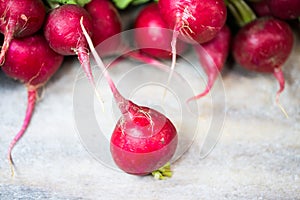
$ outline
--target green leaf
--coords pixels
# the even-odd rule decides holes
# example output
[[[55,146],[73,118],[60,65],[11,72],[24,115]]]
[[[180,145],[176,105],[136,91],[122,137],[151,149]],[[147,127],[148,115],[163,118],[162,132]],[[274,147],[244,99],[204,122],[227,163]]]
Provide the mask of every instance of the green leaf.
[[[225,2],[232,15],[233,15],[237,23],[240,27],[242,27],[246,24],[256,19],[256,16],[254,12],[247,3],[243,0],[225,0]]]
[[[138,5],[146,3],[150,1],[151,0],[133,0],[132,4],[134,5]]]
[[[172,177],[173,173],[172,173],[170,164],[168,161],[166,164],[157,170],[154,171],[150,174],[157,180],[164,180],[168,178]]]
[[[90,2],[92,1],[90,0],[77,0],[77,4],[83,7]]]
[[[133,5],[135,6],[139,5],[144,4],[150,1],[154,1],[152,0],[112,0],[118,9],[126,9],[129,5]],[[157,1],[159,0],[155,0]]]
[[[116,7],[120,9],[124,9],[131,3],[132,3],[133,0],[113,0],[114,4],[115,2]]]

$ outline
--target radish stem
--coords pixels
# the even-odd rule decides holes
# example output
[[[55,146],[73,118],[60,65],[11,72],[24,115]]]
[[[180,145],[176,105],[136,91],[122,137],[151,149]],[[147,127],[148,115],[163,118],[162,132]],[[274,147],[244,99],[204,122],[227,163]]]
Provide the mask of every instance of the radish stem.
[[[279,68],[275,68],[274,73],[273,73],[275,77],[278,80],[279,84],[279,89],[276,94],[276,103],[281,110],[284,114],[287,117],[285,118],[289,118],[289,117],[286,111],[280,103],[279,99],[280,95],[284,89],[285,85],[285,82],[284,75],[281,69]]]

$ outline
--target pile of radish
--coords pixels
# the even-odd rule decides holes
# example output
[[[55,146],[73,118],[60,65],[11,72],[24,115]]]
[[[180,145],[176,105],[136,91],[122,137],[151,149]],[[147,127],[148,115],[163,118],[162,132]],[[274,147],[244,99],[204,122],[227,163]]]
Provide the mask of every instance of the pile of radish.
[[[0,55],[0,67],[7,76],[19,80],[26,86],[28,93],[27,108],[25,118],[20,130],[12,141],[8,151],[8,159],[13,169],[12,151],[15,145],[24,134],[29,124],[40,89],[60,67],[63,62],[64,56],[76,56],[93,88],[96,88],[92,70],[90,64],[91,53],[108,82],[116,102],[122,114],[112,134],[110,152],[117,166],[125,172],[136,175],[143,175],[152,174],[159,179],[172,176],[169,163],[176,150],[178,139],[176,127],[168,118],[159,112],[148,107],[138,105],[122,96],[119,92],[106,69],[101,57],[116,54],[120,46],[129,49],[123,42],[121,37],[117,38],[102,52],[96,52],[95,47],[107,39],[120,33],[125,30],[120,15],[126,15],[136,8],[137,16],[131,24],[136,31],[134,37],[137,47],[150,47],[143,48],[138,51],[131,51],[125,56],[152,65],[161,69],[170,71],[168,82],[172,78],[179,55],[193,51],[199,56],[199,67],[202,67],[207,76],[207,87],[186,101],[192,101],[199,100],[207,95],[213,87],[214,82],[221,73],[226,62],[231,55],[238,64],[246,69],[262,73],[272,73],[279,82],[279,88],[276,94],[276,102],[279,103],[279,95],[284,91],[285,81],[282,69],[292,50],[294,42],[293,24],[300,24],[300,0],[258,0],[254,1],[240,0],[162,0],[154,1],[146,0],[142,1],[134,0],[124,2],[123,0],[17,0],[1,0],[0,5],[1,19],[0,30],[4,37]],[[164,60],[171,60],[170,66],[164,65]]]

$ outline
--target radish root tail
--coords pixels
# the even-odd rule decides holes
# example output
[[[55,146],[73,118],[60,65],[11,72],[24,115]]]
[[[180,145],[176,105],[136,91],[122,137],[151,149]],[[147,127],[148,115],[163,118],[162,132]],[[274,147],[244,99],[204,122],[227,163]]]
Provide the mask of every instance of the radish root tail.
[[[30,122],[34,109],[37,97],[37,90],[35,89],[28,89],[28,99],[27,108],[24,121],[20,131],[18,133],[14,138],[10,144],[8,151],[8,159],[11,169],[12,176],[14,176],[14,162],[12,156],[12,151],[17,142],[19,141],[24,134]]]
[[[274,73],[273,73],[275,77],[278,81],[279,85],[279,89],[276,94],[276,103],[277,105],[286,117],[287,118],[289,118],[288,114],[284,108],[280,103],[279,99],[280,95],[284,89],[285,87],[285,82],[284,75],[281,69],[282,68],[275,68]]]
[[[207,76],[207,84],[205,90],[199,94],[195,96],[188,99],[187,102],[188,103],[193,100],[196,100],[202,97],[207,95],[211,90],[214,84],[214,83],[218,76],[220,72],[216,64],[213,60],[206,52],[201,46],[195,45],[194,47],[195,51],[198,55],[198,58],[201,65],[204,69],[205,72]]]

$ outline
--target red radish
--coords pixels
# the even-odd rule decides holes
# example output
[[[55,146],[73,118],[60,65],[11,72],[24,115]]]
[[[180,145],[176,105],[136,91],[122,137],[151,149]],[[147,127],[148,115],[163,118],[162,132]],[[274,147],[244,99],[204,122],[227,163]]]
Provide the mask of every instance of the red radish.
[[[289,56],[291,52],[293,45],[293,34],[288,24],[283,21],[276,19],[268,17],[263,17],[251,22],[239,30],[234,40],[233,49],[233,54],[236,61],[242,66],[250,70],[256,71],[258,72],[273,73],[279,83],[280,87],[277,93],[276,100],[278,104],[279,95],[284,89],[285,82],[282,70],[280,69]]]
[[[10,0],[0,0],[0,16],[1,14],[0,23],[0,32],[4,34],[5,38],[2,47],[0,55],[0,64],[2,65],[5,60],[5,54],[9,47],[11,41],[14,37],[18,38],[28,36],[33,34],[39,30],[43,24],[46,13],[45,6],[41,0],[20,0],[16,1]]]
[[[203,67],[208,77],[206,89],[201,93],[196,96],[189,99],[188,101],[198,99],[208,94],[211,89],[213,86],[215,80],[222,69],[226,61],[229,52],[231,39],[231,33],[229,28],[225,25],[217,35],[215,38],[208,42],[201,45],[194,45],[195,50],[199,58],[199,60]]]
[[[9,76],[22,82],[26,85],[28,93],[28,100],[26,114],[22,127],[9,146],[8,157],[10,164],[13,165],[13,160],[11,154],[12,150],[16,144],[25,132],[30,122],[34,109],[37,97],[37,90],[44,85],[45,85],[48,80],[58,69],[62,63],[63,59],[63,56],[56,53],[50,48],[47,42],[43,36],[39,35],[35,35],[31,36],[18,39],[13,39],[7,52],[6,56],[6,60],[3,66],[2,65],[2,70]]]
[[[162,114],[154,110],[147,107],[143,107],[129,102],[130,108],[124,112],[122,116],[117,123],[112,135],[111,140],[110,149],[115,163],[123,170],[128,173],[138,175],[145,175],[151,173],[151,172],[160,168],[170,160],[174,154],[177,144],[177,140],[176,129],[169,119]]]
[[[149,55],[159,58],[171,58],[171,48],[170,44],[172,39],[172,33],[168,31],[168,27],[164,20],[161,18],[159,9],[157,3],[153,3],[148,5],[141,10],[139,14],[136,18],[135,25],[136,30],[135,31],[135,41],[138,47],[153,47],[151,48],[142,48],[141,51]],[[183,52],[186,48],[186,44],[179,40],[176,47],[179,50],[179,54]]]
[[[120,33],[121,31],[121,23],[119,14],[117,10],[112,3],[108,0],[93,0],[85,6],[85,8],[90,15],[91,15],[93,24],[93,30],[94,34],[92,36],[92,40],[94,45],[96,46],[105,40],[112,36]],[[104,53],[101,52],[101,54],[110,54],[114,52],[121,42],[121,38],[119,37],[115,37],[115,40],[110,41],[114,44],[109,43],[111,44],[106,48]]]
[[[50,46],[54,51],[62,55],[78,55],[78,58],[89,80],[94,87],[94,79],[92,74],[89,60],[89,56],[87,43],[81,30],[79,22],[81,17],[85,18],[83,22],[89,34],[92,35],[93,25],[92,20],[89,14],[85,9],[81,7],[76,5],[67,4],[59,7],[51,11],[48,16],[45,23],[44,30],[44,35]]]
[[[176,61],[176,45],[177,39],[180,33],[187,41],[192,42],[204,43],[214,38],[221,29],[225,23],[227,14],[226,4],[225,6],[224,0],[159,0],[158,3],[160,11],[162,17],[168,25],[169,28],[173,29],[173,35],[171,44],[172,54],[172,61],[170,74],[168,80],[168,84],[171,78],[175,67]]]
[[[260,1],[251,3],[251,6],[254,10],[257,15],[261,17],[264,16],[272,16],[272,14],[269,7],[268,2],[268,0],[262,0]]]
[[[269,8],[273,16],[283,19],[295,19],[299,17],[300,17],[300,1],[298,0],[267,0]]]
[[[175,152],[177,145],[178,138],[176,129],[169,119],[159,112],[147,107],[137,105],[131,101],[126,99],[120,94],[105,67],[102,61],[98,55],[87,32],[86,32],[83,24],[81,24],[84,33],[96,62],[101,69],[108,82],[122,115],[117,123],[111,138],[110,151],[111,149],[112,156],[116,164],[124,171],[131,174],[142,175],[148,174],[155,170],[159,169],[171,159]]]
[[[166,22],[170,28],[180,32],[183,35],[189,39],[195,40],[196,42],[201,43],[207,42],[215,37],[216,35],[221,29],[225,23],[227,13],[225,4],[223,0],[160,0],[158,3],[162,17]]]

